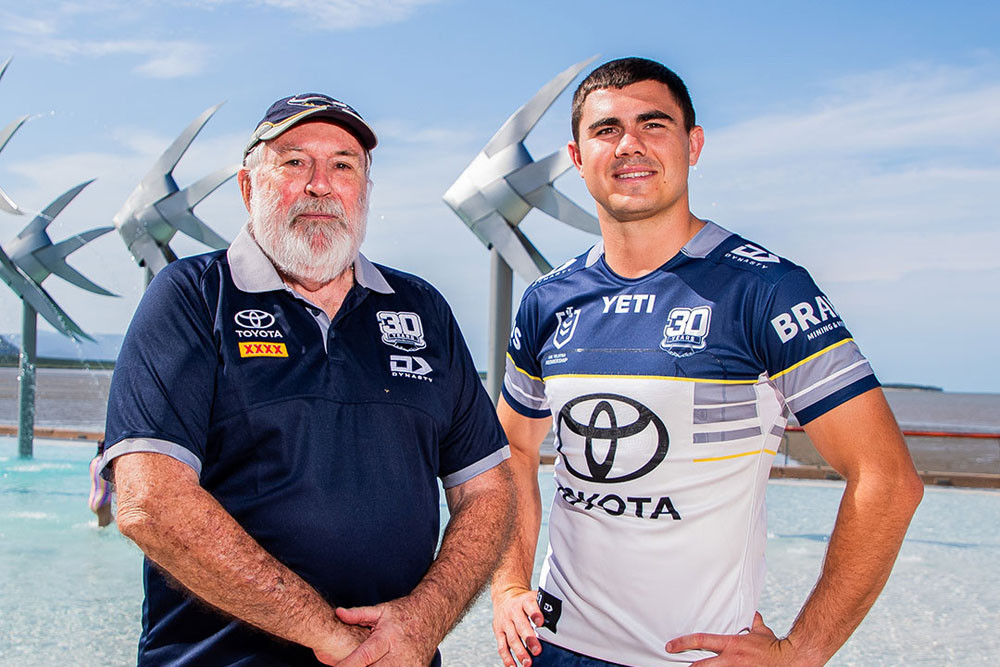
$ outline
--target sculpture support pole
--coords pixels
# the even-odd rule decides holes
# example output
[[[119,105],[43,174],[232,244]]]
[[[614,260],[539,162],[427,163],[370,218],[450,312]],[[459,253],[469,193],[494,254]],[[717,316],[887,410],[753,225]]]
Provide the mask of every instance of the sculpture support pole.
[[[489,315],[488,362],[487,373],[487,390],[495,405],[499,401],[504,376],[507,345],[511,332],[512,287],[513,275],[511,267],[503,260],[495,247],[491,251]]]
[[[23,314],[21,348],[21,352],[19,360],[18,393],[19,408],[18,429],[19,454],[20,458],[32,458],[33,452],[34,419],[35,413],[35,376],[37,329],[37,322],[36,311],[27,302],[23,302]]]

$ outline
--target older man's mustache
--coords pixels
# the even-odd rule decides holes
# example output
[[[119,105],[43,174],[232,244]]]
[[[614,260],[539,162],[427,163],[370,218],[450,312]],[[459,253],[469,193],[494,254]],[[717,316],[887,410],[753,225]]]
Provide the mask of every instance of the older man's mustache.
[[[294,223],[297,216],[305,214],[318,214],[333,217],[342,224],[346,223],[346,211],[342,204],[336,200],[326,199],[322,200],[310,199],[298,199],[290,207],[287,215],[290,222]]]

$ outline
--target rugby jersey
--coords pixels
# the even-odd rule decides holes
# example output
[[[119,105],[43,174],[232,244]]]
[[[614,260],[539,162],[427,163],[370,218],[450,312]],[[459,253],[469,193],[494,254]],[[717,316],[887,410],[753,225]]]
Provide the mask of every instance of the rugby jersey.
[[[596,658],[628,665],[683,664],[714,655],[700,650],[672,656],[663,650],[667,640],[692,632],[736,633],[751,626],[763,583],[766,530],[765,485],[790,412],[803,424],[879,384],[835,308],[802,268],[709,221],[672,260],[644,277],[627,280],[606,265],[601,244],[537,280],[524,293],[509,345],[503,395],[512,408],[527,417],[554,417],[556,494],[549,519],[549,546],[538,592],[546,623],[537,632],[546,641]]]

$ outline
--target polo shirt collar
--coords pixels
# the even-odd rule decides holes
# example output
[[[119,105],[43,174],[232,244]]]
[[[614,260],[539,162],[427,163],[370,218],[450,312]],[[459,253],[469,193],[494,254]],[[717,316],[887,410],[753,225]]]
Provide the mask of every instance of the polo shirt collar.
[[[245,224],[234,241],[230,244],[227,254],[234,285],[243,292],[254,293],[287,289],[275,268],[249,232]],[[382,294],[391,294],[395,292],[378,268],[360,252],[354,263],[354,279],[360,286]]]

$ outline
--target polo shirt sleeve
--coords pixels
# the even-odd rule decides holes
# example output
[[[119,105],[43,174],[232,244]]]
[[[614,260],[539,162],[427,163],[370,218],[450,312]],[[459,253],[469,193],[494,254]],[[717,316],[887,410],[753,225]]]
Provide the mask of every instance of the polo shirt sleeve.
[[[538,352],[541,342],[537,340],[538,332],[537,300],[533,291],[522,298],[508,345],[505,367],[505,374],[502,391],[504,397],[510,407],[520,414],[530,418],[545,418],[551,414],[544,389]]]
[[[453,407],[450,427],[442,439],[439,452],[440,476],[444,487],[449,488],[459,485],[496,466],[510,456],[507,440],[497,418],[494,406],[485,390],[465,341],[450,308],[444,305],[444,315],[448,324],[451,365],[449,375],[452,379],[451,393]]]
[[[204,296],[197,270],[181,261],[170,264],[153,280],[139,304],[122,344],[110,387],[106,428],[106,442],[101,463],[102,468],[117,456],[136,451],[160,452],[190,465],[199,475],[204,458],[210,414],[212,409],[218,356],[213,334],[213,318]]]
[[[879,385],[870,365],[861,352],[829,298],[824,295],[804,269],[797,267],[781,277],[772,287],[760,313],[764,318],[758,323],[756,344],[763,358],[769,379],[779,391],[799,422],[803,425],[852,398]]]

